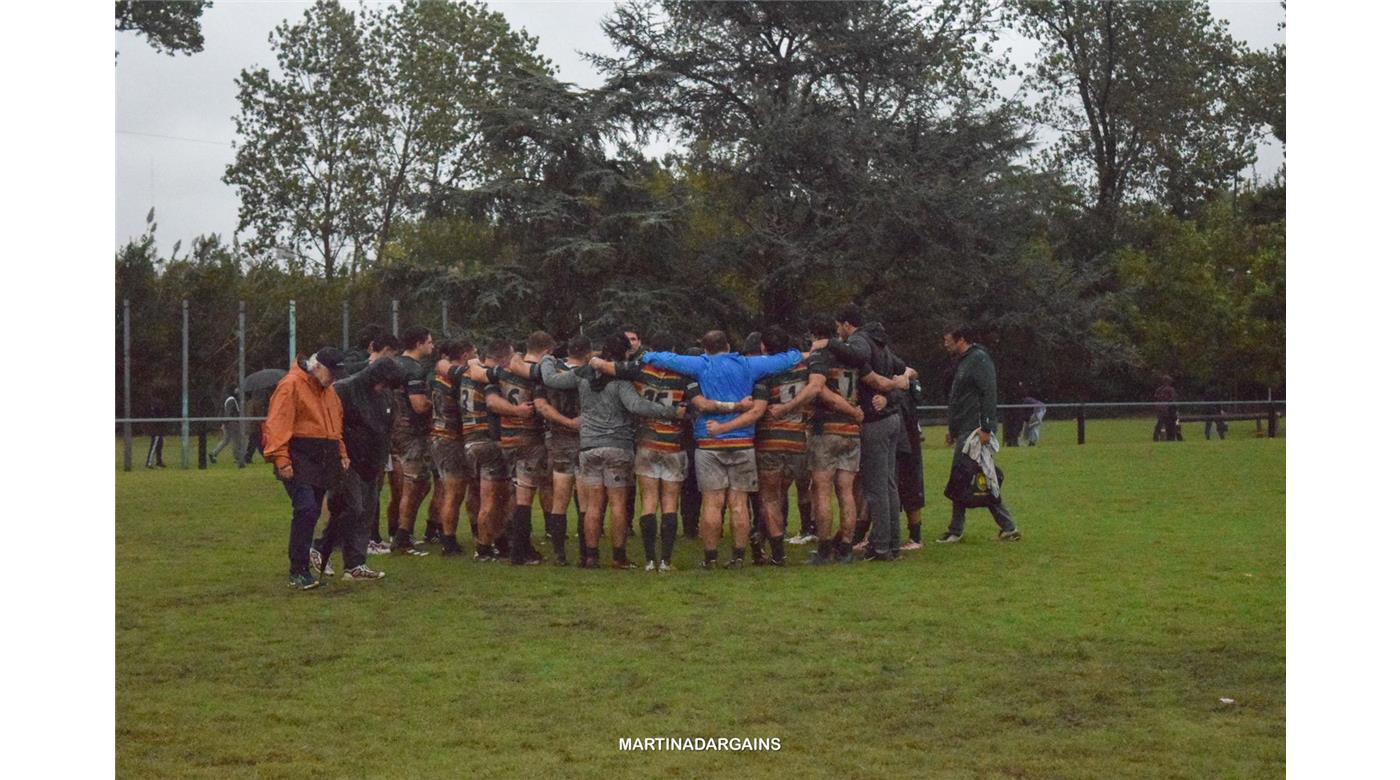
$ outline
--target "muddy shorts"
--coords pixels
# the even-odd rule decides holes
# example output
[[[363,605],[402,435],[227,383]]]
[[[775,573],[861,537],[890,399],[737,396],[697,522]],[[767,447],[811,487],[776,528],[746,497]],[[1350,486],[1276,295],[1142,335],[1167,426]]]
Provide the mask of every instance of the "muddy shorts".
[[[810,438],[808,451],[810,470],[814,472],[823,472],[844,471],[854,473],[859,472],[861,451],[860,438],[828,434],[816,434]]]
[[[405,479],[416,482],[430,479],[433,473],[433,461],[430,452],[429,436],[417,435],[407,432],[394,432],[391,437],[391,461],[396,468],[400,470]]]
[[[680,483],[685,481],[689,463],[688,455],[685,451],[670,453],[662,452],[642,447],[638,447],[635,457],[634,472],[637,477],[656,479],[667,482]]]
[[[611,488],[626,487],[633,485],[633,452],[624,449],[613,447],[597,447],[579,451],[579,469],[577,478],[580,483],[591,486],[603,486]]]
[[[504,482],[508,480],[507,463],[498,443],[491,440],[477,440],[465,444],[463,448],[464,458],[464,472],[468,480]]]
[[[516,486],[530,488],[546,487],[550,484],[550,469],[547,449],[543,441],[512,448],[504,451],[508,466],[508,473]]]
[[[579,438],[576,434],[572,436],[549,432],[546,439],[546,446],[548,454],[549,467],[552,473],[574,476],[578,472],[579,449]]]
[[[732,450],[714,450],[701,448],[695,451],[695,467],[698,487],[703,492],[729,489],[751,493],[757,491],[757,471],[755,453],[752,448]]]
[[[459,439],[433,437],[430,443],[430,451],[433,464],[441,478],[459,480],[465,478],[466,472],[465,455],[462,443]]]
[[[757,468],[760,473],[775,472],[780,473],[785,481],[801,483],[810,480],[810,472],[807,453],[781,452],[757,452]]]

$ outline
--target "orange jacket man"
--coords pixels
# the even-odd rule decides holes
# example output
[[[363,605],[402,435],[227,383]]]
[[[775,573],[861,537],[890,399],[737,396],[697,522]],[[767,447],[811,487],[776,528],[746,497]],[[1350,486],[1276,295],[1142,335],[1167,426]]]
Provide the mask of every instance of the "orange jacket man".
[[[319,573],[310,573],[310,549],[315,527],[327,490],[337,482],[349,461],[342,434],[342,409],[339,397],[333,388],[334,373],[345,360],[342,351],[328,347],[319,351],[303,364],[294,365],[277,386],[269,400],[267,420],[264,425],[264,456],[273,463],[276,476],[282,483],[292,502],[292,521],[289,539],[289,588],[308,590],[319,585]]]

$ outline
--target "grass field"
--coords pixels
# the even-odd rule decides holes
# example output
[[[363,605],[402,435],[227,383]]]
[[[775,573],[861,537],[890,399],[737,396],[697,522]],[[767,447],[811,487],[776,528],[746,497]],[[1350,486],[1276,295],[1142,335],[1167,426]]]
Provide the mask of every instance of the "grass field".
[[[1152,445],[1149,421],[1090,422],[1090,445],[1073,446],[1074,423],[1051,423],[1041,447],[1003,450],[1009,499],[1026,539],[999,544],[987,512],[972,512],[963,544],[927,547],[894,564],[699,572],[697,547],[683,540],[672,575],[474,564],[467,559],[375,557],[389,577],[379,583],[343,583],[302,594],[285,589],[287,501],[266,466],[116,473],[117,771],[122,776],[406,777],[411,776],[800,776],[1277,777],[1284,771],[1285,701],[1284,441],[1245,437],[1204,443],[1194,425],[1183,443]],[[741,753],[620,752],[619,737],[779,737],[781,752]],[[927,450],[927,540],[946,524],[946,450]],[[178,442],[167,440],[166,462],[179,463]]]

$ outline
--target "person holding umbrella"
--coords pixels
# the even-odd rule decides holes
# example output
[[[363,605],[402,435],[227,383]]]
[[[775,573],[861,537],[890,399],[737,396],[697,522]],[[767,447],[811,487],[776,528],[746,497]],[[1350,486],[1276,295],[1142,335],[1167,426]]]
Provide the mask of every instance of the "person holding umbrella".
[[[303,362],[298,362],[277,385],[269,401],[267,418],[263,426],[264,456],[273,463],[275,474],[291,499],[292,513],[288,550],[289,562],[289,587],[300,590],[314,589],[321,581],[310,573],[310,551],[315,527],[327,490],[337,483],[350,462],[342,433],[342,403],[333,386],[334,372],[344,361],[344,353],[328,346]]]
[[[277,384],[288,374],[285,369],[263,369],[246,376],[240,386],[241,390],[247,397],[242,413],[246,417],[257,417],[266,410],[268,397]],[[251,463],[254,455],[263,452],[263,433],[260,425],[252,429],[247,439],[243,462]]]

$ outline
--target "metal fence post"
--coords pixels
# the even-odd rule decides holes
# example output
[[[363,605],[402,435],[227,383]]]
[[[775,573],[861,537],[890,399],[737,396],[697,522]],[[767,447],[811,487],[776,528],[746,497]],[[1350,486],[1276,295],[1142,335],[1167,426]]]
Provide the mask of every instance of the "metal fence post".
[[[289,300],[289,355],[288,366],[295,365],[297,352],[296,345],[296,304],[295,300]]]
[[[1274,401],[1270,400],[1268,403],[1268,423],[1267,434],[1268,438],[1275,438],[1277,431],[1277,409]]]
[[[1085,407],[1082,403],[1078,408],[1077,415],[1077,443],[1081,445],[1085,444],[1085,428],[1086,424]]]
[[[181,466],[183,470],[190,468],[189,447],[189,393],[188,380],[189,358],[189,304],[187,299],[182,301],[182,358],[181,381],[181,426],[180,430],[181,444]]]
[[[395,336],[399,336],[399,301],[396,299],[391,299],[391,333]]]
[[[127,420],[123,424],[123,471],[132,471],[132,427],[130,421],[131,415],[130,326],[130,308],[129,299],[123,299],[123,388],[124,416]]]
[[[239,304],[238,327],[238,383],[236,389],[238,412],[240,418],[246,417],[246,399],[243,387],[246,376],[246,355],[245,350],[246,328],[246,304],[243,300]],[[237,421],[239,435],[235,443],[238,447],[235,457],[236,465],[242,468],[245,464],[244,458],[246,450],[244,443],[247,439],[246,423],[241,419]]]
[[[348,351],[350,347],[350,312],[348,299],[342,301],[342,349]]]

